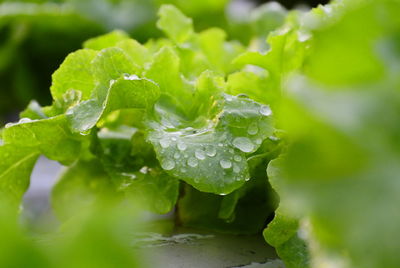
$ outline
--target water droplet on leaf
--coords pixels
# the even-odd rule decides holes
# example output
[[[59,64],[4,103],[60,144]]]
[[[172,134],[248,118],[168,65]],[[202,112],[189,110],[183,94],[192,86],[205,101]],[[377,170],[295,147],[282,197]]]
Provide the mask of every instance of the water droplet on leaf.
[[[166,170],[171,170],[175,167],[175,163],[174,161],[170,159],[165,159],[167,160],[163,160],[161,164],[162,168]]]
[[[270,107],[266,105],[262,105],[264,106],[261,106],[260,110],[260,114],[266,116],[270,116],[272,113],[272,111]]]
[[[247,133],[250,135],[256,135],[258,132],[258,127],[257,123],[253,122],[255,123],[251,123],[248,128]]]
[[[271,135],[273,136],[269,136],[269,139],[273,141],[277,141],[280,139],[278,137]]]
[[[133,75],[125,74],[124,76],[124,80],[139,80],[140,79],[137,75]]]
[[[253,151],[255,147],[254,145],[249,138],[243,137],[238,137],[233,140],[233,145],[240,150],[247,153]]]
[[[135,174],[131,173],[124,173],[124,172],[120,174],[123,176],[128,177],[132,180],[136,179],[137,177]]]
[[[207,155],[211,157],[214,157],[216,154],[216,150],[214,146],[210,145],[206,147],[206,151],[205,149]]]
[[[159,139],[161,140],[159,142],[162,148],[168,148],[170,146],[171,142],[168,138],[164,137],[166,138]]]
[[[144,174],[147,174],[149,170],[150,169],[146,166],[143,166],[139,171]]]
[[[232,162],[228,160],[222,159],[221,161],[220,159],[220,164],[222,168],[227,169],[231,168],[232,166]]]
[[[198,164],[198,160],[196,158],[192,157],[190,157],[187,162],[188,165],[192,167],[196,167]]]
[[[187,149],[187,146],[184,142],[180,141],[177,143],[177,148],[181,151],[183,151]]]
[[[235,155],[234,158],[235,161],[240,162],[242,159],[243,158],[239,155]]]
[[[195,155],[197,159],[202,160],[206,159],[205,158],[205,154],[203,150],[201,149],[196,149],[195,151]]]

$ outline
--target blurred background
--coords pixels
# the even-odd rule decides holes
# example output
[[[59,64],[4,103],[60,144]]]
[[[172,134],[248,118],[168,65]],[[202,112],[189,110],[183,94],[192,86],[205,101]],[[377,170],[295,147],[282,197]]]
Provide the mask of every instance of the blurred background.
[[[266,29],[265,24],[273,24],[283,18],[287,8],[297,8],[304,9],[326,3],[326,0],[281,0],[274,4],[264,0],[205,0],[197,1],[175,0],[42,0],[8,1],[0,0],[0,125],[17,119],[18,113],[33,99],[37,100],[41,105],[48,105],[52,102],[49,90],[51,79],[51,74],[56,70],[67,54],[80,48],[82,43],[89,38],[117,29],[121,29],[127,32],[135,39],[144,42],[151,37],[156,38],[162,34],[156,27],[155,23],[159,6],[166,3],[174,4],[194,20],[196,29],[200,30],[214,26],[221,27],[227,31],[230,39],[236,39],[245,44],[249,43],[250,37],[255,35],[265,38],[259,28]],[[271,16],[264,16],[267,12]]]

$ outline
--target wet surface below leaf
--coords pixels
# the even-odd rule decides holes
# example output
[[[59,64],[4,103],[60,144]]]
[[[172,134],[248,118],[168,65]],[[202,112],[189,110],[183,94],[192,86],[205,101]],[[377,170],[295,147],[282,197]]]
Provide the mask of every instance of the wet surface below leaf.
[[[261,235],[249,236],[241,236],[203,232],[197,230],[180,228],[171,236],[164,236],[152,233],[144,234],[136,238],[134,245],[141,252],[149,257],[148,267],[180,268],[184,268],[188,267],[195,268],[207,267],[211,268],[234,267],[255,267],[278,268],[284,268],[283,264],[278,260],[274,249],[266,244]]]

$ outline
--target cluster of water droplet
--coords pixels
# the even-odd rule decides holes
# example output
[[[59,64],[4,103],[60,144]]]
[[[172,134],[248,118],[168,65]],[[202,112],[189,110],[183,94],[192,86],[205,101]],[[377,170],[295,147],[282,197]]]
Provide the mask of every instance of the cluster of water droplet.
[[[247,162],[245,154],[254,152],[261,145],[262,141],[272,134],[272,129],[270,119],[272,112],[269,106],[259,104],[247,99],[226,95],[225,98],[228,103],[216,122],[214,126],[207,126],[207,129],[199,129],[195,130],[191,128],[169,132],[164,126],[155,131],[150,134],[149,139],[155,147],[163,169],[172,172],[172,174],[182,179],[195,186],[207,185],[211,186],[218,184],[218,189],[223,193],[224,186],[249,179]]]
[[[225,124],[225,127],[232,132],[238,133],[242,134],[232,138],[232,145],[238,149],[245,153],[249,153],[253,152],[261,145],[262,141],[272,133],[272,129],[270,117],[272,114],[272,109],[268,106],[259,104],[249,99],[245,99],[241,96],[236,97],[227,95],[225,97],[227,104],[227,108],[223,115],[223,118],[221,124]]]
[[[242,153],[229,144],[229,139],[223,140],[217,143],[213,142],[221,137],[214,133],[209,133],[204,136],[193,136],[190,132],[187,136],[181,132],[174,133],[164,133],[161,138],[152,140],[153,144],[159,148],[162,169],[173,172],[177,177],[186,178],[196,184],[203,183],[214,183],[220,180],[221,185],[230,181],[243,181],[247,179],[246,175],[247,165],[245,159]],[[155,135],[159,137],[162,135]]]

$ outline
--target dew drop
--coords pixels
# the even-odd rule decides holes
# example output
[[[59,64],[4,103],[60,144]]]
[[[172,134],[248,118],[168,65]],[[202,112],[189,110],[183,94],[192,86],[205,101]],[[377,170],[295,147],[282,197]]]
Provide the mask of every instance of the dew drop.
[[[174,158],[177,159],[179,159],[181,155],[177,152],[174,153]]]
[[[259,145],[262,143],[262,140],[259,138],[255,140],[255,143]]]
[[[234,152],[234,150],[233,149],[229,149],[229,151],[232,155]]]
[[[232,162],[228,160],[222,159],[221,161],[220,159],[220,164],[222,168],[227,169],[231,168],[232,166]]]
[[[214,146],[210,145],[208,146],[207,146],[205,151],[208,156],[213,157],[216,155],[216,150]]]
[[[220,147],[223,147],[223,144],[222,143],[218,143],[219,148]]]
[[[120,174],[123,176],[128,177],[132,180],[136,179],[138,177],[133,173],[124,173],[124,172]]]
[[[183,173],[186,173],[187,170],[184,168],[183,167],[180,171]]]
[[[170,146],[171,142],[168,138],[164,137],[166,138],[159,139],[161,140],[159,142],[162,148],[168,148]]]
[[[240,162],[242,159],[243,158],[239,155],[235,155],[234,158],[234,159],[236,162]]]
[[[204,151],[201,149],[196,149],[195,152],[195,157],[200,160],[204,160],[206,158],[205,155]]]
[[[150,169],[146,166],[143,166],[139,171],[143,174],[147,174],[149,170]]]
[[[187,146],[184,142],[180,141],[177,143],[177,148],[181,151],[183,151],[187,149]]]
[[[255,123],[251,123],[248,128],[247,133],[250,135],[256,135],[258,132],[258,127],[257,123],[253,122]]]
[[[249,138],[243,137],[238,137],[233,140],[233,145],[240,150],[247,153],[253,151],[255,146],[254,145]]]
[[[173,160],[169,159],[166,159],[162,161],[161,165],[163,169],[168,170],[172,170],[175,166],[175,162]]]
[[[197,167],[198,163],[198,160],[196,158],[192,157],[190,157],[187,162],[188,165],[192,167]]]
[[[270,107],[266,105],[262,105],[264,106],[261,106],[260,110],[260,114],[266,116],[270,116],[272,113],[272,111]]]
[[[269,136],[269,139],[273,141],[277,141],[280,139],[278,137],[271,135],[273,136]]]
[[[28,123],[34,121],[28,118],[21,118],[18,123]]]
[[[140,80],[140,79],[137,75],[133,75],[125,74],[124,76],[124,80]]]
[[[7,128],[11,127],[15,125],[26,123],[27,123],[35,121],[28,118],[22,118],[16,123],[7,123],[5,126],[5,128]]]

